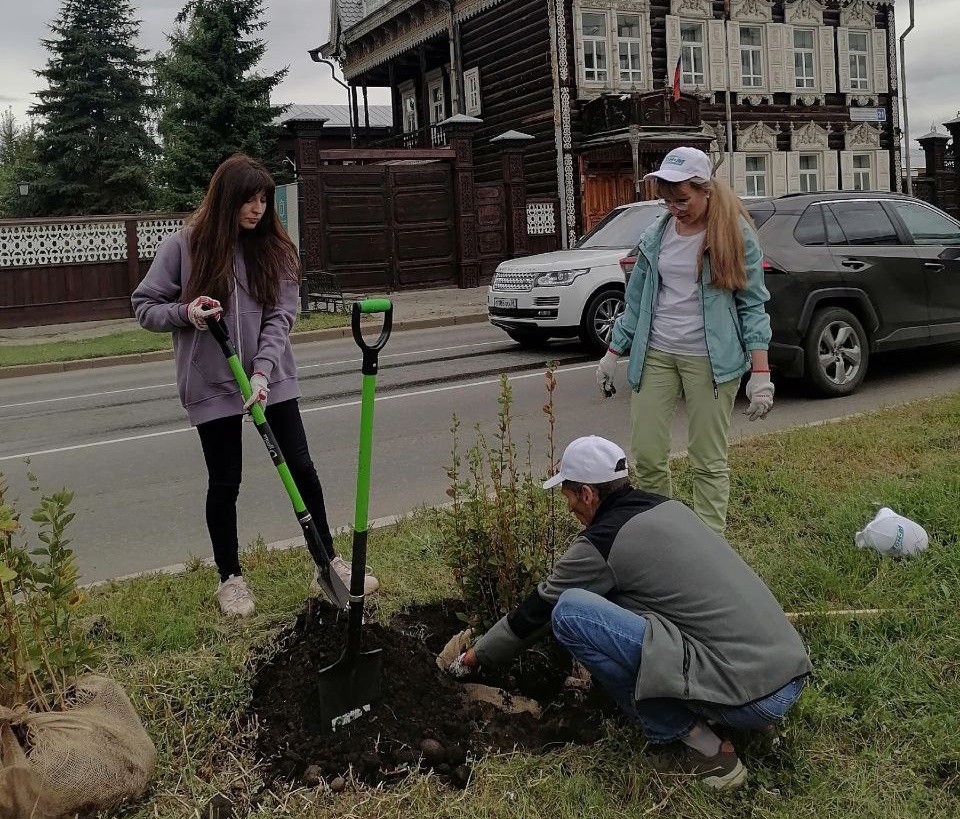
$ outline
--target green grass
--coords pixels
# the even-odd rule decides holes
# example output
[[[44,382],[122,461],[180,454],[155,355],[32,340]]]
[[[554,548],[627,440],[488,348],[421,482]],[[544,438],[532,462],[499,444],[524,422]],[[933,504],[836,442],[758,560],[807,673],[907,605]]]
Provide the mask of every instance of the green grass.
[[[171,338],[169,333],[155,333],[140,329],[115,332],[92,338],[31,344],[4,345],[0,350],[0,367],[60,362],[132,354],[146,353],[171,349]],[[316,313],[306,317],[297,317],[293,332],[298,332],[347,326],[350,320],[349,313]]]
[[[243,623],[222,621],[210,596],[216,579],[208,568],[114,584],[94,590],[83,608],[103,626],[108,672],[124,683],[159,750],[159,766],[148,799],[108,815],[118,817],[196,817],[216,791],[230,792],[240,803],[237,815],[261,817],[472,817],[550,819],[645,817],[749,817],[753,819],[816,819],[946,817],[960,816],[960,550],[956,547],[960,528],[960,394],[834,424],[755,438],[732,449],[733,490],[729,538],[790,610],[879,607],[895,611],[852,619],[817,614],[799,624],[817,673],[788,720],[783,748],[765,756],[748,755],[749,783],[733,795],[716,795],[687,782],[657,777],[642,765],[643,743],[635,732],[610,725],[599,745],[564,749],[545,755],[503,754],[476,764],[473,781],[465,793],[443,790],[432,777],[418,777],[390,791],[349,790],[342,795],[296,787],[248,807],[261,782],[258,762],[250,752],[252,728],[243,722],[253,666],[272,651],[272,637],[298,614],[306,597],[310,568],[304,551],[276,552],[254,549],[245,556],[245,575],[258,597],[258,617]],[[385,617],[402,606],[453,595],[454,585],[442,559],[435,513],[421,512],[392,529],[370,533],[370,559],[382,581],[381,612]],[[929,551],[915,558],[897,562],[853,547],[853,532],[872,516],[877,502],[922,521],[932,537]],[[678,497],[689,496],[689,475],[682,460],[676,466]]]

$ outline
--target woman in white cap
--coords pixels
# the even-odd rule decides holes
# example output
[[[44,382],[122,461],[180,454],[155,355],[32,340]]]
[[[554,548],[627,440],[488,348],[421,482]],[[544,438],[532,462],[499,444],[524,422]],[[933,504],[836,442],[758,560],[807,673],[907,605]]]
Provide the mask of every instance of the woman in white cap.
[[[631,408],[632,428],[631,454],[636,465],[640,489],[671,496],[669,461],[671,423],[681,395],[688,415],[688,455],[694,479],[693,508],[709,527],[722,534],[725,527],[729,490],[727,432],[742,374],[752,372],[746,388],[749,419],[764,418],[773,406],[774,387],[770,379],[767,353],[771,332],[764,304],[770,297],[763,283],[761,248],[750,218],[739,199],[723,181],[712,177],[712,163],[705,153],[689,146],[669,151],[658,170],[644,177],[652,180],[668,211],[642,235],[636,264],[626,292],[626,309],[614,324],[608,351],[598,365],[597,380],[605,396],[611,394],[618,357],[629,353],[627,378],[634,391]]]

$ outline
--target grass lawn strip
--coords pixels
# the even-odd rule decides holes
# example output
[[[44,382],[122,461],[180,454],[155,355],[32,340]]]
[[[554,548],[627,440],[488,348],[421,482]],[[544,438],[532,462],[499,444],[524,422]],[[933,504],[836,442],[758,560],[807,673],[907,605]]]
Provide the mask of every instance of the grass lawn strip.
[[[0,367],[50,363],[153,352],[172,349],[170,333],[156,333],[141,329],[133,329],[91,338],[66,341],[55,341],[33,344],[8,344],[0,347]],[[348,313],[317,313],[306,317],[298,317],[294,326],[294,332],[299,332],[347,326],[351,320]]]
[[[636,732],[610,725],[601,743],[543,755],[505,754],[480,761],[466,792],[447,791],[428,775],[386,791],[291,788],[245,808],[260,789],[261,767],[250,751],[254,728],[244,720],[252,669],[272,652],[272,637],[296,616],[308,594],[309,560],[303,550],[273,551],[255,548],[244,556],[245,574],[258,599],[258,617],[242,623],[221,620],[213,602],[214,571],[198,566],[178,576],[152,576],[96,588],[84,606],[110,655],[106,670],[125,685],[159,751],[159,767],[149,799],[111,815],[119,817],[196,817],[218,791],[237,802],[237,816],[341,817],[643,817],[806,817],[810,819],[953,817],[960,815],[960,556],[957,547],[960,522],[960,395],[882,411],[845,422],[756,438],[731,449],[732,492],[729,537],[789,610],[822,611],[838,608],[893,608],[897,611],[862,617],[808,616],[797,624],[813,655],[816,676],[787,722],[782,748],[764,756],[748,755],[749,783],[735,794],[719,795],[649,772],[640,762],[643,744]],[[407,605],[455,596],[455,586],[441,559],[436,512],[420,512],[391,529],[370,532],[370,559],[382,581],[381,617]],[[923,524],[931,536],[930,550],[910,561],[896,562],[853,547],[853,533],[873,515],[876,504],[888,505]],[[689,500],[691,478],[683,461],[675,471],[677,496]]]

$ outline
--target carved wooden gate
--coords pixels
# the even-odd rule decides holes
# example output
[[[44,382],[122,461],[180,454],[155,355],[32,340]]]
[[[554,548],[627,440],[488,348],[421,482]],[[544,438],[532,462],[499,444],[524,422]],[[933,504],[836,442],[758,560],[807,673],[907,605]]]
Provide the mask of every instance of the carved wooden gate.
[[[510,256],[507,234],[506,196],[503,184],[477,185],[475,189],[477,230],[477,245],[480,270],[481,283],[489,283],[498,264]]]
[[[391,290],[457,283],[457,246],[452,169],[449,163],[433,162],[425,164],[321,165],[303,177],[305,207],[303,215],[305,261],[307,271],[320,270],[336,274],[345,290],[372,288]]]

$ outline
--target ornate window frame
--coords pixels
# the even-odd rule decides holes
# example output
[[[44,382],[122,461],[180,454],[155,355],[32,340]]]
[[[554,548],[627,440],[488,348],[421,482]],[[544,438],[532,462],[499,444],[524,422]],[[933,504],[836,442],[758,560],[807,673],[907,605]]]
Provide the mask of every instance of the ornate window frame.
[[[681,53],[681,25],[685,23],[697,23],[702,25],[704,46],[704,85],[684,82],[681,74],[681,89],[705,100],[712,100],[714,90],[722,91],[727,89],[725,50],[729,47],[724,26],[726,21],[714,19],[711,0],[671,0],[670,13],[665,17],[667,48],[667,73],[665,80],[668,86],[672,84],[674,70]],[[735,65],[739,66],[739,54]]]
[[[888,30],[876,28],[875,19],[877,0],[845,0],[840,9],[840,25],[836,30],[838,92],[848,95],[848,102],[863,106],[878,105],[878,95],[887,93],[890,87],[890,72],[888,62]],[[849,58],[849,36],[852,31],[865,34],[867,42],[867,89],[852,89],[851,84]]]
[[[464,111],[467,116],[479,117],[482,112],[482,102],[480,82],[480,71],[479,67],[473,67],[463,72],[464,92]]]
[[[648,91],[653,89],[653,65],[650,22],[650,0],[574,0],[572,7],[572,16],[575,46],[577,95],[578,99],[591,99],[605,92],[619,92]],[[643,58],[641,83],[625,82],[620,79],[617,14],[634,14],[639,17],[642,60]],[[582,13],[603,14],[606,19],[607,79],[603,81],[587,80],[585,75],[584,42],[582,23]]]

